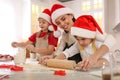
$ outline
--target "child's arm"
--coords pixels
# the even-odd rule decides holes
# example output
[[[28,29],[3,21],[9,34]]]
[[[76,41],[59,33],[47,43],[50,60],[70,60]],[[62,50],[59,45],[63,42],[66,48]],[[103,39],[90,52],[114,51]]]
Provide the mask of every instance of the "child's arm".
[[[87,58],[83,60],[86,62],[84,63],[88,65],[85,67],[94,66],[96,64],[98,59],[104,55],[114,46],[116,42],[115,38],[111,35],[106,35],[106,38],[104,35],[105,39],[104,40],[103,38],[104,42],[97,50],[97,51]]]
[[[32,44],[32,42],[28,40],[29,41],[23,42],[13,42],[11,43],[12,47],[26,47],[28,44]]]
[[[94,68],[98,68],[102,67],[104,62],[107,63],[109,63],[107,62],[109,61],[104,58],[99,58],[97,62],[93,67]]]
[[[33,34],[28,38],[29,39],[25,42],[13,42],[11,43],[12,47],[26,47],[27,45],[35,43],[36,39],[36,36],[37,32]]]
[[[108,63],[108,61],[104,58],[99,58],[97,62],[95,62],[97,63],[91,66],[86,63],[86,62],[90,62],[88,60],[84,61],[84,60],[78,63],[77,66],[77,68],[78,66],[80,70],[86,71],[91,69],[92,68],[99,68],[103,66],[103,62]]]
[[[102,57],[102,55],[106,54],[108,51],[108,47],[107,47],[103,45],[96,51],[96,52],[85,59],[83,59],[83,61],[79,63],[83,70],[87,70],[94,66],[94,65],[98,63],[98,59],[99,61],[100,57]]]
[[[83,61],[87,62],[84,64],[89,64],[85,67],[89,66],[93,66],[97,63],[98,59],[104,55],[104,54],[108,53],[109,50],[108,47],[104,46],[106,45],[101,45],[101,47],[94,53],[87,58],[83,60]]]
[[[54,52],[55,46],[51,45],[49,45],[47,49],[41,49],[37,48],[32,45],[27,45],[26,48],[27,49],[30,51],[41,54],[50,55]]]
[[[96,58],[97,59],[98,59],[104,55],[115,45],[116,41],[114,37],[112,35],[108,34],[105,33],[102,37],[104,37],[103,40],[103,44],[99,47],[101,48],[97,48],[99,49],[94,53],[94,55]],[[100,36],[100,38],[101,38],[101,37]],[[105,39],[104,40],[104,38],[105,38]]]

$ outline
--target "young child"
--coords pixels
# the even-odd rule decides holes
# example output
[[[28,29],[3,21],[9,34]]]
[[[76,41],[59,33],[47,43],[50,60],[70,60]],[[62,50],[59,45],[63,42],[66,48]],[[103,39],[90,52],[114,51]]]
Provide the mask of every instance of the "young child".
[[[28,41],[24,42],[12,42],[12,46],[15,47],[24,47],[30,51],[35,52],[37,55],[37,59],[39,59],[39,56],[42,55],[42,56],[45,55],[50,55],[54,52],[56,45],[57,47],[58,38],[54,36],[53,32],[54,34],[54,32],[49,30],[49,27],[51,27],[51,23],[50,18],[51,13],[49,9],[45,9],[42,13],[41,12],[38,19],[39,23],[39,27],[42,29],[40,31],[33,34],[29,37]],[[56,29],[57,30],[56,26],[53,26],[52,25],[53,29]],[[32,45],[35,44],[35,46]]]
[[[85,59],[90,56],[94,54],[101,46],[102,44],[103,46],[103,41],[99,38],[101,37],[102,39],[101,35],[100,37],[99,34],[103,35],[104,33],[100,28],[96,21],[95,20],[91,15],[85,15],[78,17],[78,18],[75,22],[72,28],[71,29],[71,34],[75,36],[77,40],[76,47],[74,45],[74,48],[72,50],[74,49],[74,52],[76,49],[77,53],[79,51],[81,52],[81,56],[83,60],[83,61],[79,62],[78,65],[81,70],[89,70],[90,68],[97,67],[101,67],[103,63],[104,62],[108,62],[109,60],[109,54],[106,54],[102,56],[97,60],[96,64],[95,64],[92,66],[86,66],[89,64],[86,64],[86,60],[87,61],[86,59],[84,62],[84,58]],[[114,39],[113,42],[115,42]],[[110,43],[112,42],[107,42]],[[72,52],[71,54],[73,54]],[[68,55],[67,53],[66,55]],[[89,58],[88,60],[89,61]]]

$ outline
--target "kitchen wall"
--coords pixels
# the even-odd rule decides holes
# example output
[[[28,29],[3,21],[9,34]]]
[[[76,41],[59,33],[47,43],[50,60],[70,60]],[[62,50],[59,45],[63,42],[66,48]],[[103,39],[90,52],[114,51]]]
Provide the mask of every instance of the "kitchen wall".
[[[112,30],[120,21],[120,1],[118,0],[105,0],[105,30],[108,32],[113,33],[113,30]]]
[[[117,42],[113,49],[114,50],[119,48],[120,50],[120,41],[119,43],[120,39],[120,36],[119,38],[120,34],[120,31],[116,32],[113,31],[113,29],[119,22],[120,24],[120,0],[106,0],[107,4],[108,2],[107,6],[108,10],[106,10],[106,17],[108,17],[104,20],[106,20],[106,27],[105,27],[107,32],[112,33],[116,39]],[[119,27],[120,27],[120,26],[119,25]]]
[[[40,8],[44,8],[42,7],[49,8],[50,9],[52,4],[57,3],[61,4],[62,3],[56,0],[31,0],[32,2],[33,3],[39,5]]]
[[[1,27],[0,32],[0,37],[1,35],[0,44],[0,53],[3,54],[9,54],[14,55],[15,53],[14,51],[15,49],[11,47],[11,42],[14,41],[21,41],[30,35],[31,19],[31,13],[30,15],[31,11],[30,12],[31,8],[31,1],[29,0],[0,0],[0,29]]]

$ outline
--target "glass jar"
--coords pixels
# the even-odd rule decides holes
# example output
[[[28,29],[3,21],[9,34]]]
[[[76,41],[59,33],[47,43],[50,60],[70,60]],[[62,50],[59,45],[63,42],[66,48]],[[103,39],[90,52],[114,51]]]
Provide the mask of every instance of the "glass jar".
[[[112,68],[113,72],[112,70],[113,74],[112,75],[112,80],[120,80],[120,49],[119,49],[115,50],[115,52],[113,54],[113,58],[114,64]]]
[[[24,64],[26,61],[26,49],[24,48],[18,48],[18,50],[15,56],[14,57],[14,63],[17,64]]]
[[[33,60],[36,58],[36,53],[30,52],[30,59]]]
[[[103,63],[102,72],[102,80],[111,80],[111,67],[110,63]]]

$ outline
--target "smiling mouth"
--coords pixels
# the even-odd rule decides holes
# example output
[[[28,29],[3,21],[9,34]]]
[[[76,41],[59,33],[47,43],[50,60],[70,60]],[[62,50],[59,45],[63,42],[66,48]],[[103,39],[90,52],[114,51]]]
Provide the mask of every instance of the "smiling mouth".
[[[43,28],[45,27],[40,27]]]
[[[64,29],[67,29],[69,27],[65,26]]]

